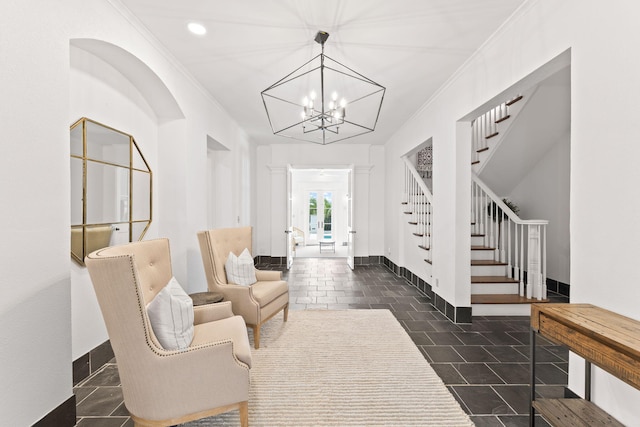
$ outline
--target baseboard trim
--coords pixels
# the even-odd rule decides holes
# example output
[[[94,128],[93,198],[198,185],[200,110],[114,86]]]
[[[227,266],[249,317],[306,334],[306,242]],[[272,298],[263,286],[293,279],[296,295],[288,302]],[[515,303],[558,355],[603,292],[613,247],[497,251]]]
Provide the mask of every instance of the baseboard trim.
[[[439,311],[445,315],[448,319],[455,323],[472,323],[472,312],[471,307],[455,307],[439,295],[433,292],[432,286],[407,268],[398,266],[385,256],[382,263],[392,272],[398,276],[403,278],[410,284],[419,290],[432,300],[431,304]]]
[[[76,399],[75,395],[73,395],[34,424],[33,427],[71,427],[76,425]]]

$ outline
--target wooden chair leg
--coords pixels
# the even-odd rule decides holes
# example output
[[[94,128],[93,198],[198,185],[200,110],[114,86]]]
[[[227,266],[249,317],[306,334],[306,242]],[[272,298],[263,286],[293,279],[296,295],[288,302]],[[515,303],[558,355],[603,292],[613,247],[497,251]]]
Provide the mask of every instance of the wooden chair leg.
[[[260,325],[253,326],[253,330],[254,346],[255,349],[259,349],[260,339]]]
[[[284,321],[286,322],[288,319],[289,308],[289,304],[287,304],[284,308]]]
[[[249,426],[248,417],[248,403],[249,402],[245,401],[240,403],[239,411],[241,427],[247,427]]]

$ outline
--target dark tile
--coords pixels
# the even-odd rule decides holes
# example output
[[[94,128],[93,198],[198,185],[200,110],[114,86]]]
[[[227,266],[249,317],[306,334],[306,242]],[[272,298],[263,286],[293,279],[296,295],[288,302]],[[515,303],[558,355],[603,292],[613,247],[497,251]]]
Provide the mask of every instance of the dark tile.
[[[463,344],[453,332],[427,332],[426,334],[431,340],[435,345],[459,345]]]
[[[494,390],[502,397],[517,414],[524,414],[529,411],[530,403],[530,387],[527,385],[506,385],[504,386],[493,386]]]
[[[488,416],[472,416],[470,417],[472,421],[476,427],[504,427],[504,424],[500,421],[498,417],[494,416],[486,415]]]
[[[413,312],[409,312],[410,317],[414,320],[440,320],[435,316],[434,315],[434,311],[417,311]]]
[[[468,384],[465,380],[460,374],[456,368],[452,364],[446,363],[434,363],[430,365],[446,385],[461,384]]]
[[[93,417],[89,418],[82,418],[76,425],[76,427],[122,427],[123,425],[128,419],[127,417]]]
[[[460,327],[456,324],[452,322],[449,320],[432,320],[434,321],[429,321],[433,327],[435,331],[461,331]]]
[[[124,403],[124,402],[116,408],[112,414],[112,416],[122,416],[127,417],[130,415]]]
[[[563,385],[567,383],[568,378],[567,373],[563,371],[559,368],[553,364],[545,363],[536,364],[535,371],[536,379],[541,382],[545,384]]]
[[[493,363],[488,365],[494,372],[508,384],[530,384],[530,371],[529,364],[509,363],[507,364]]]
[[[91,396],[77,405],[77,417],[92,416],[109,416],[123,401],[122,391],[120,387],[98,387]]]
[[[565,398],[569,396],[566,395],[566,389],[564,386],[550,385],[543,385],[537,384],[535,388],[536,394],[537,397],[555,399]]]
[[[565,362],[568,362],[568,357],[569,353],[568,349],[564,346],[557,345],[559,346],[550,346],[544,347],[547,351],[553,354],[561,360]]]
[[[535,354],[536,363],[545,362],[563,362],[563,360],[552,352],[547,349],[548,347],[537,346],[535,349],[536,353]],[[530,346],[521,346],[516,349],[522,353],[529,359],[530,355]]]
[[[510,416],[502,416],[498,417],[505,427],[529,427],[529,415],[512,415]],[[540,416],[535,416],[535,427],[549,427],[549,424]]]
[[[117,367],[118,366],[111,364],[106,365],[99,371],[94,374],[81,385],[84,386],[117,386],[121,384]]]
[[[529,359],[521,352],[517,350],[511,346],[484,346],[485,350],[491,354],[495,358],[500,362],[505,362],[509,363],[514,362],[524,362]]]
[[[485,364],[483,363],[461,363],[455,364],[451,364],[456,368],[466,381],[467,383],[476,385],[479,384],[504,384],[504,381]]]
[[[469,410],[470,414],[477,415],[483,414],[494,415],[509,415],[515,413],[504,400],[496,393],[492,387],[473,385],[468,386],[454,386],[452,387]]]
[[[490,331],[492,332],[486,331],[480,333],[486,338],[494,345],[522,345],[522,343],[510,335],[505,332],[501,331]]]
[[[434,342],[428,337],[426,333],[422,332],[409,332],[409,335],[413,341],[416,345],[434,345]]]
[[[465,345],[491,345],[491,343],[486,337],[481,334],[477,332],[454,332],[455,336]]]
[[[436,363],[441,362],[464,362],[464,359],[450,346],[422,346],[423,351],[428,355],[432,362]]]
[[[482,347],[476,346],[454,346],[454,349],[463,357],[466,362],[498,362],[495,358]]]
[[[96,390],[96,387],[75,387],[73,391],[76,397],[76,404],[80,403],[83,400],[88,396],[94,391]]]
[[[529,332],[520,332],[514,331],[512,332],[508,332],[509,336],[510,335],[517,340],[520,344],[529,345]]]
[[[416,331],[427,332],[436,331],[432,324],[428,321],[403,320],[402,322],[409,331]]]

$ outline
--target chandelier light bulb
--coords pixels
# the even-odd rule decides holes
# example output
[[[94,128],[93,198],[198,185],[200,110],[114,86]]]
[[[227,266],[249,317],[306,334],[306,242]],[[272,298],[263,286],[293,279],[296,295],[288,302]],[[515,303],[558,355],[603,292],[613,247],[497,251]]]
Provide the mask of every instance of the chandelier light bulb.
[[[333,110],[335,108],[335,104],[334,101],[330,101],[329,105],[329,109]]]
[[[301,118],[304,120],[306,117],[305,111],[303,111],[305,110],[301,111]]]
[[[308,97],[305,96],[303,99],[302,103],[304,107],[305,106],[306,107],[308,105],[309,101]]]
[[[345,98],[342,98],[340,102],[340,106],[343,108],[345,108],[347,104],[347,102]]]
[[[310,96],[310,97],[312,101],[316,99],[316,93],[315,91],[311,91]]]
[[[332,99],[333,101],[337,101],[338,97],[338,95],[336,91],[335,90],[332,94]]]

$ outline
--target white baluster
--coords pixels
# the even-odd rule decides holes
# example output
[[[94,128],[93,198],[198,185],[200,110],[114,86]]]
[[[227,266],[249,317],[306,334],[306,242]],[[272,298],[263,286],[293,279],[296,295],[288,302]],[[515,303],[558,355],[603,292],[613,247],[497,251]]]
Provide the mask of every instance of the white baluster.
[[[546,229],[547,229],[546,225],[542,225],[543,233],[543,244],[542,267],[541,279],[542,287],[542,299],[547,299],[547,287],[546,278],[547,256],[547,244]]]

